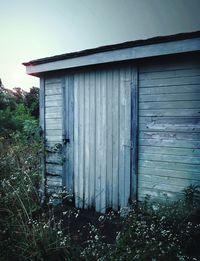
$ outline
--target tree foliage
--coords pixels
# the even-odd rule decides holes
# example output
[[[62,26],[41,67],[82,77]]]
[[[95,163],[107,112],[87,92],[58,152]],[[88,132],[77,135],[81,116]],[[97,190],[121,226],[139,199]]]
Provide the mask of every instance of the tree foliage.
[[[0,123],[1,121],[0,130],[0,136],[9,137],[13,132],[18,131],[22,131],[26,120],[32,125],[31,121],[38,121],[39,113],[39,88],[35,87],[32,87],[29,92],[24,91],[23,89],[19,87],[13,88],[13,90],[6,89],[0,78]]]

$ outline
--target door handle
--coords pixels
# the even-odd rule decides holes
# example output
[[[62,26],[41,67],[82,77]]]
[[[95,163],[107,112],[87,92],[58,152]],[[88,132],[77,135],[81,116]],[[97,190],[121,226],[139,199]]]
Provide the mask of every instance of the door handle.
[[[70,143],[70,139],[68,138],[63,138],[63,144],[66,145],[68,143]]]

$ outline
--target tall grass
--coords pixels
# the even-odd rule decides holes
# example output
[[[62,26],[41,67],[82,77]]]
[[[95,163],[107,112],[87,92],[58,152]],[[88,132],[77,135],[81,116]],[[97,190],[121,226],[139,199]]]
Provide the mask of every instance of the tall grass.
[[[85,212],[69,206],[61,205],[57,216],[51,203],[41,207],[40,192],[40,184],[41,180],[39,176],[41,144],[38,137],[24,133],[15,133],[10,139],[0,138],[0,176],[1,180],[0,195],[0,261],[11,261],[46,260],[50,261],[77,260],[139,260],[143,261],[154,260],[200,260],[200,190],[198,185],[190,186],[184,190],[182,199],[172,203],[160,204],[147,199],[142,203],[132,205],[127,217],[121,217],[119,213],[110,212],[105,215],[97,215],[92,220],[90,212]],[[88,222],[84,222],[86,214]],[[28,127],[26,131],[31,132]],[[112,233],[112,240],[109,233]]]
[[[51,210],[45,211],[41,208],[39,190],[41,180],[40,179],[39,171],[40,161],[39,163],[41,147],[40,143],[36,138],[31,141],[21,134],[17,133],[8,140],[1,138],[0,163],[1,186],[0,191],[0,248],[1,246],[0,256],[1,260],[54,260],[58,258],[61,260],[67,260],[67,258],[73,256],[71,247],[68,247],[69,242],[69,238],[63,235],[60,223],[56,221]]]

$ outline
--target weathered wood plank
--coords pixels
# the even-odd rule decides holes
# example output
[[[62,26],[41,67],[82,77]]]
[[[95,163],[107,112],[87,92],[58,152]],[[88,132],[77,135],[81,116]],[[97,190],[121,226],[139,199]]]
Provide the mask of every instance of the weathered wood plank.
[[[145,160],[140,160],[140,157],[139,159],[139,163],[138,161],[139,167],[145,167],[154,169],[155,167],[155,165],[160,168],[163,169],[172,170],[187,171],[192,172],[199,173],[199,168],[195,167],[194,166],[193,164],[189,164],[173,162],[157,162]]]
[[[113,181],[113,152],[114,154],[113,147],[113,122],[112,118],[113,116],[113,112],[116,108],[116,104],[114,104],[113,100],[114,98],[114,92],[116,91],[113,87],[113,74],[112,70],[108,70],[110,71],[107,71],[107,81],[106,86],[107,92],[106,97],[107,95],[107,106],[106,121],[107,138],[106,136],[107,142],[107,153],[106,151],[107,159],[107,168],[106,172],[107,172],[106,188],[106,192],[107,208],[108,206],[112,207]],[[111,97],[113,97],[113,98],[112,100]],[[116,127],[115,124],[114,127]]]
[[[175,69],[171,70],[157,71],[140,73],[139,79],[140,81],[152,79],[163,79],[183,77],[187,77],[199,76],[200,74],[200,65],[199,67],[186,69],[187,68],[181,69]]]
[[[51,162],[57,162],[62,163],[63,161],[63,155],[59,153],[48,153],[46,156],[46,161]]]
[[[46,112],[45,117],[47,119],[61,119],[62,122],[62,112],[58,111],[60,112]]]
[[[107,139],[106,130],[107,132],[106,117],[107,102],[106,91],[106,71],[102,71],[101,74],[101,98],[102,96],[101,103],[101,209],[101,213],[105,213],[106,209],[106,177],[107,173],[106,170],[107,160],[107,156],[106,151],[107,153],[106,147],[107,143]]]
[[[49,118],[45,120],[46,125],[46,129],[49,130],[62,130],[62,123],[60,119],[54,121],[54,120]]]
[[[80,118],[79,113],[79,88],[78,75],[75,75],[74,78],[74,185],[75,199],[75,203],[78,208],[79,205],[79,165],[79,116]]]
[[[95,72],[91,72],[89,78],[90,76],[89,89],[89,97],[90,101],[89,106],[89,120],[90,118],[89,125],[89,145],[90,153],[89,151],[90,157],[89,167],[90,177],[90,184],[89,191],[90,195],[89,202],[90,206],[94,206],[95,202],[95,183],[96,175],[95,171],[96,159],[96,139],[95,135],[96,131],[96,125],[95,127],[96,121],[96,95],[95,76]]]
[[[96,161],[95,159],[96,165],[96,179],[95,184],[96,182],[95,191],[95,207],[98,212],[101,210],[101,123],[102,119],[101,110],[101,87],[100,76],[100,72],[96,72],[96,83],[95,81],[96,89]]]
[[[139,97],[139,101],[142,102],[153,102],[170,101],[200,101],[200,92],[194,93],[186,93],[180,94],[182,93],[162,94],[154,94],[152,91],[152,95],[145,95],[141,94]]]
[[[140,146],[139,149],[140,153],[144,153],[159,154],[171,155],[188,156],[200,156],[200,149],[181,148],[167,147],[159,146],[161,147],[147,146]]]
[[[190,156],[186,156],[180,155],[182,156],[176,155],[165,155],[164,153],[162,154],[157,154],[143,153],[139,153],[139,156],[140,160],[146,160],[151,161],[151,160],[155,162],[157,161],[170,162],[175,162],[180,163],[184,162],[186,164],[190,164],[199,165],[195,167],[199,167],[200,170],[200,158],[200,157],[196,156],[188,157]]]
[[[176,116],[180,116],[180,117],[184,116],[189,117],[199,117],[200,115],[200,109],[181,109],[177,108],[179,109],[166,109],[168,110],[163,109],[159,109],[155,110],[151,109],[147,110],[140,110],[139,114],[141,115],[139,116],[147,116],[168,117],[172,116],[172,117]]]
[[[84,104],[85,108],[84,117],[85,115],[84,127],[85,131],[84,135],[85,137],[84,150],[85,170],[84,168],[85,176],[85,185],[84,189],[85,193],[85,198],[84,207],[87,208],[89,207],[90,191],[90,167],[89,169],[90,161],[90,152],[89,148],[90,132],[89,133],[90,120],[89,116],[90,101],[89,96],[90,98],[89,77],[89,73],[86,73],[85,76],[85,80],[84,84],[85,90],[85,99]]]
[[[200,141],[200,134],[198,133],[179,132],[169,132],[165,131],[157,132],[159,131],[151,132],[145,132],[141,131],[139,134],[141,139],[154,139],[167,140],[165,139],[177,141],[178,140],[185,140],[189,142],[190,141]]]
[[[125,70],[124,68],[120,68],[120,82],[119,105],[119,119],[120,123],[119,138],[119,206],[122,207],[124,206],[124,202],[125,200],[124,196],[125,196],[124,178],[125,174],[124,169],[125,149],[124,144],[125,146],[125,84],[126,80],[125,75]]]
[[[167,196],[167,192],[174,193],[181,193],[185,187],[186,186],[174,186],[163,184],[158,184],[148,183],[144,184],[144,182],[141,182],[141,186],[140,183],[139,181],[138,190],[142,191],[147,189],[150,190],[150,189],[155,190],[161,191],[163,196],[166,194]]]
[[[46,129],[46,136],[61,136],[62,134],[62,129]]]
[[[52,113],[56,113],[62,115],[62,106],[58,107],[46,107],[46,114]]]
[[[62,135],[58,136],[54,136],[52,135],[50,136],[46,136],[46,141],[49,142],[53,142],[62,143]]]
[[[67,138],[67,130],[69,114],[68,109],[68,104],[69,100],[68,93],[68,76],[64,77],[63,76],[62,83],[62,138],[63,140]],[[62,151],[64,159],[63,166],[63,171],[62,184],[65,189],[68,190],[67,178],[68,174],[67,172],[68,160],[68,153],[65,142],[63,142],[63,149]]]
[[[143,110],[156,109],[197,109],[195,108],[200,109],[200,101],[171,101],[166,102],[140,102],[139,105],[139,109]]]
[[[169,139],[140,139],[140,145],[145,146],[160,146],[169,147],[184,148],[197,149],[200,147],[200,143],[199,141],[195,141],[189,140],[191,141],[183,140],[177,140],[173,139],[167,140]]]
[[[113,107],[112,113],[113,137],[112,141],[113,151],[112,160],[113,164],[112,177],[112,207],[117,210],[119,205],[119,156],[120,146],[119,142],[120,136],[119,138],[120,132],[120,118],[119,120],[120,112],[120,106],[119,102],[120,92],[120,88],[119,69],[118,71],[117,69],[113,71],[113,95],[111,100],[109,96],[109,98],[112,102],[112,109]]]
[[[125,128],[124,132],[125,137],[124,146],[124,206],[127,206],[129,198],[130,198],[130,191],[131,183],[130,185],[131,172],[131,168],[130,170],[131,164],[131,145],[132,147],[131,140],[131,97],[132,77],[132,68],[128,67],[130,68],[126,68],[126,72],[125,77],[126,77],[125,88],[125,116],[124,114],[125,122]]]
[[[140,73],[160,72],[165,71],[184,70],[199,68],[200,67],[199,62],[199,54],[192,54],[194,55],[189,54],[185,54],[183,55],[178,57],[178,60],[176,56],[172,57],[156,57],[150,60],[143,60],[141,63],[140,69]]]
[[[55,86],[53,85],[50,87],[46,88],[45,96],[46,94],[46,96],[57,95],[61,95],[62,93],[62,91],[61,84],[57,85],[59,84],[55,84]]]
[[[60,94],[56,94],[54,95],[46,95],[45,98],[45,102],[48,103],[46,102],[50,103],[51,101],[55,101],[53,100],[60,102],[58,101],[62,101],[62,96]]]
[[[187,95],[189,95],[189,97],[192,93],[199,93],[200,91],[200,85],[198,84],[195,85],[187,85],[173,86],[175,85],[164,87],[149,87],[147,88],[143,87],[143,88],[141,87],[139,91],[140,93],[140,95],[150,95],[167,94],[175,94],[178,96],[177,94],[188,94],[182,97],[186,100],[187,100]],[[196,94],[198,95],[200,94]]]
[[[185,117],[181,118],[177,117],[140,117],[139,122],[141,131],[145,130],[150,131],[167,131],[186,132],[199,132],[200,130],[200,118]]]
[[[187,171],[179,170],[175,170],[163,169],[158,166],[159,167],[152,168],[144,167],[140,166],[139,171],[141,176],[142,175],[160,176],[169,177],[178,178],[192,180],[199,182],[200,180],[200,173],[196,172]]]
[[[197,133],[183,132],[169,131],[171,132],[165,131],[140,131],[140,138],[145,139],[162,139],[177,140],[182,140],[200,141],[200,135],[197,131]]]
[[[170,200],[174,200],[181,196],[181,192],[177,191],[176,192],[166,191],[161,190],[154,188],[153,189],[144,187],[140,188],[139,186],[138,191],[139,191],[138,196],[139,200],[143,201],[148,194],[153,200],[157,200],[165,202]]]
[[[138,102],[139,93],[138,76],[139,70],[138,66],[132,69],[132,74],[131,95],[131,147],[132,145],[131,152],[131,199],[133,200],[137,200],[138,188],[138,141],[139,131],[138,127],[139,123],[139,109]]]
[[[45,83],[47,83],[45,84],[49,86],[50,85],[61,84],[61,78],[59,77],[48,77],[50,76],[46,77]]]
[[[59,175],[62,176],[63,172],[63,170],[62,165],[56,165],[50,164],[46,164],[46,172]]]
[[[156,189],[166,191],[176,192],[180,192],[182,190],[186,187],[192,184],[197,184],[197,181],[185,179],[176,178],[168,177],[163,177],[148,175],[139,175],[138,178],[138,183],[140,188],[142,189],[143,187],[151,189]]]
[[[68,188],[72,193],[74,190],[74,77],[73,75],[69,75],[68,81],[69,91],[68,95],[69,99],[68,108],[69,113],[68,124],[68,129],[67,129],[70,141],[67,145],[68,155]]]
[[[139,83],[141,87],[149,87],[160,86],[181,85],[196,84],[200,84],[200,76],[198,75],[189,77],[176,77],[170,78],[156,79],[140,80]]]
[[[150,175],[146,174],[144,175],[140,175],[139,178],[139,183],[142,183],[150,188],[154,187],[160,189],[161,183],[162,185],[162,186],[166,188],[167,191],[168,186],[173,187],[181,187],[183,188],[188,186],[192,184],[196,184],[199,182],[196,180],[194,180],[182,178],[173,177],[165,176]]]
[[[49,185],[53,187],[55,186],[55,187],[59,186],[60,188],[62,185],[62,178],[57,176],[56,177],[52,176],[47,176],[47,187]]]
[[[84,126],[85,122],[85,103],[84,105],[85,97],[85,87],[84,83],[85,77],[84,73],[82,73],[78,75],[79,79],[79,91],[78,89],[79,95],[79,120],[79,138],[78,136],[79,144],[79,169],[79,197],[80,195],[79,207],[83,208],[85,197],[84,199],[85,176],[85,162],[84,153],[85,153],[84,149],[85,139],[84,134],[85,130]]]
[[[46,100],[45,106],[48,107],[54,107],[56,109],[58,107],[62,107],[62,100],[60,99],[58,100],[54,99],[52,100],[47,100],[49,101]]]

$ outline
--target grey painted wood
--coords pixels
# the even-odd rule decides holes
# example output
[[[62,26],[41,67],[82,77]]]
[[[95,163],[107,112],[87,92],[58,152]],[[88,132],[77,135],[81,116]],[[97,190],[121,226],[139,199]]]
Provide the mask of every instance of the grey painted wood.
[[[162,94],[182,94],[188,94],[184,96],[182,97],[185,97],[185,100],[189,100],[187,99],[187,95],[191,95],[191,93],[194,93],[196,95],[200,95],[197,93],[200,93],[200,84],[193,85],[189,84],[191,85],[173,85],[165,87],[164,85],[161,89],[161,87],[156,87],[140,88],[140,94],[148,95],[154,93],[155,95]]]
[[[141,102],[139,105],[139,109],[143,110],[160,109],[195,109],[195,108],[199,109],[199,105],[200,101],[171,101],[173,102],[167,101],[169,102]]]
[[[84,84],[85,88],[85,97],[87,97],[84,101],[85,111],[84,115],[85,119],[85,123],[84,121],[85,127],[85,131],[84,136],[85,144],[84,148],[85,166],[84,173],[85,171],[84,184],[85,196],[84,200],[84,204],[86,208],[89,206],[90,196],[90,166],[89,168],[90,162],[90,142],[89,144],[90,136],[90,120],[89,116],[90,116],[89,112],[90,104],[90,77],[88,74],[88,78],[86,75]]]
[[[179,132],[193,132],[195,133],[200,131],[200,118],[184,117],[140,117],[140,123],[139,121],[141,131],[167,131],[172,132],[170,131]]]
[[[46,172],[53,174],[59,175],[62,176],[63,172],[63,170],[62,165],[58,165],[46,164]]]
[[[159,70],[151,72],[146,72],[140,73],[140,81],[156,79],[167,79],[185,77],[195,77],[200,75],[200,67],[196,67],[195,69],[194,64],[192,68],[185,68],[179,69],[181,68],[176,69],[166,70]]]
[[[62,187],[67,190],[68,190],[67,183],[67,175],[68,177],[67,168],[68,164],[67,159],[68,161],[68,155],[66,145],[64,141],[67,137],[67,128],[69,115],[68,108],[68,84],[67,86],[65,77],[62,77],[61,86],[62,104],[60,107],[62,115],[62,149],[63,163],[63,167],[62,172],[63,170],[62,177]],[[49,109],[52,107],[48,108]]]
[[[60,94],[55,94],[53,95],[49,95],[45,97],[46,99],[47,104],[48,102],[55,101],[62,102],[62,96],[61,98]]]
[[[107,137],[106,135],[107,143],[106,150],[107,162],[107,166],[106,173],[107,171],[106,183],[107,201],[107,205],[112,206],[112,202],[113,186],[114,186],[113,181],[113,153],[115,152],[112,152],[114,143],[113,139],[114,129],[113,131],[113,127],[117,123],[113,124],[113,111],[118,109],[117,108],[118,104],[117,105],[113,102],[114,97],[112,96],[116,92],[112,89],[117,87],[118,86],[113,86],[113,77],[114,71],[110,70],[108,71],[107,72],[107,85],[106,92],[107,90],[106,96],[108,97],[113,97],[113,98],[111,99],[107,99],[106,119]],[[116,175],[117,171],[116,171],[114,175]]]
[[[200,80],[199,71],[200,63],[194,57],[187,60],[182,57],[179,62],[169,58],[161,60],[160,64],[153,62],[145,62],[140,65],[139,83],[140,87],[139,100],[139,141],[138,184],[139,198],[142,199],[147,192],[154,197],[163,197],[164,192],[172,197],[181,192],[184,187],[194,183],[200,184],[199,174],[200,168],[200,109]]]
[[[101,123],[102,121],[101,116],[102,118],[101,111],[101,98],[102,100],[101,93],[101,80],[100,82],[101,76],[101,72],[96,72],[96,80],[95,84],[96,90],[96,132],[96,168],[95,173],[96,171],[95,190],[95,207],[97,211],[100,211],[101,209]]]
[[[178,170],[174,170],[164,169],[159,166],[155,167],[154,169],[146,167],[141,166],[139,170],[141,176],[142,175],[146,175],[161,176],[168,177],[179,178],[191,180],[198,181],[199,183],[200,178],[200,174],[196,172],[196,173],[194,172]]]
[[[96,127],[95,129],[96,123],[96,93],[95,78],[95,74],[91,72],[89,75],[90,80],[89,81],[89,154],[90,158],[89,159],[89,171],[90,175],[89,186],[89,198],[88,202],[89,206],[95,206],[95,202],[96,178],[96,170],[95,172],[96,164]]]
[[[70,140],[71,141],[67,144],[68,154],[68,177],[68,189],[72,192],[73,192],[74,186],[74,79],[73,75],[70,75],[68,79],[68,88],[69,94],[68,109],[69,113],[68,126],[68,136]]]
[[[120,114],[120,106],[119,102],[120,96],[120,76],[119,71],[120,70],[116,69],[113,72],[113,74],[112,99],[107,99],[112,101],[112,110],[108,110],[113,112],[112,113],[112,138],[113,136],[112,143],[112,167],[113,165],[112,174],[112,181],[111,188],[112,198],[112,202],[111,207],[112,205],[113,209],[118,209],[119,203],[119,189],[118,191],[119,183],[119,150],[120,120],[119,116]]]
[[[167,73],[168,71],[185,70],[195,69],[195,70],[199,68],[199,55],[200,54],[196,53],[193,55],[187,53],[187,54],[182,55],[177,58],[176,56],[170,57],[170,60],[169,58],[164,56],[151,59],[151,63],[149,63],[149,60],[144,60],[140,62],[140,74],[146,73],[163,72],[163,71]]]
[[[140,145],[157,146],[169,147],[184,148],[198,149],[200,146],[200,142],[198,141],[194,141],[188,140],[190,141],[185,140],[167,139],[162,139],[158,137],[157,139],[141,139],[140,137]]]
[[[70,68],[88,65],[100,64],[104,63],[121,61],[130,60],[148,57],[152,57],[156,56],[165,55],[195,51],[200,51],[200,38],[193,38],[195,39],[190,39],[161,43],[153,44],[142,46],[138,46],[130,48],[127,48],[98,53],[68,59],[40,64],[32,66],[26,66],[26,70],[28,74],[33,74],[50,71]]]
[[[152,91],[152,95],[143,95],[141,94],[139,99],[141,103],[142,102],[150,101],[154,102],[158,101],[200,101],[200,92],[182,93],[184,94],[179,93],[173,94],[175,93],[169,94],[153,94],[153,89]]]
[[[107,192],[106,188],[107,172],[107,153],[106,155],[107,148],[106,150],[107,144],[107,128],[106,121],[107,115],[106,111],[107,107],[107,103],[106,88],[111,88],[107,85],[106,78],[106,71],[102,71],[101,82],[101,95],[102,99],[101,110],[102,119],[101,126],[101,141],[102,145],[101,152],[101,194],[101,204],[100,211],[103,213],[105,213],[106,209],[106,202]],[[110,175],[110,173],[107,174]]]
[[[171,155],[188,156],[200,156],[200,151],[197,147],[197,149],[183,148],[168,147],[164,147],[160,146],[161,147],[147,146],[140,146],[140,153],[145,153],[160,154],[164,153],[166,155]]]
[[[63,142],[63,152],[65,160],[63,166],[63,185],[67,190],[68,192],[72,193],[73,191],[74,161],[73,146],[74,148],[73,140],[74,142],[74,128],[73,130],[74,122],[74,88],[73,75],[68,74],[63,79],[63,90],[62,94],[63,98],[63,117],[62,115],[63,123],[62,136],[63,140],[66,140],[66,142]]]
[[[200,76],[198,75],[194,76],[184,76],[180,77],[162,78],[156,78],[140,80],[140,85],[143,87],[151,87],[158,86],[160,87],[165,86],[178,85],[178,86],[182,85],[186,85],[191,84],[191,85],[196,84],[200,85]]]
[[[200,113],[199,109],[198,108],[194,109],[184,109],[179,108],[175,109],[161,109],[153,110],[155,109],[144,110],[140,110],[140,116],[147,116],[154,117],[152,116],[165,117],[171,117],[175,116],[182,117],[199,117]]]
[[[133,70],[131,66],[119,69],[99,70],[81,73],[74,74],[74,153],[75,160],[74,167],[74,179],[75,197],[78,195],[79,200],[76,200],[76,206],[87,208],[93,206],[100,212],[105,212],[107,207],[112,207],[117,210],[120,205],[122,207],[127,205],[130,197],[130,179],[131,171],[130,167],[131,141],[130,127],[131,123],[131,86]],[[120,159],[122,164],[120,166]]]
[[[78,76],[79,78],[79,91],[78,89],[79,95],[79,110],[80,115],[79,122],[79,156],[80,154],[79,161],[79,197],[80,195],[79,203],[79,207],[83,207],[84,205],[85,195],[84,195],[85,175],[85,160],[84,156],[85,150],[84,152],[85,138],[84,134],[85,130],[84,126],[85,120],[85,102],[84,104],[85,96],[85,88],[84,81],[85,77],[84,73],[83,73]]]
[[[55,146],[54,145],[58,144],[62,145],[62,132],[63,124],[62,120],[63,108],[61,101],[62,101],[62,80],[59,76],[59,78],[50,77],[46,76],[45,85],[45,130],[46,128],[45,135],[46,150]],[[47,182],[48,188],[47,186],[47,191],[57,192],[61,190],[62,183],[63,169],[63,156],[62,151],[54,153],[51,152],[45,153],[46,157],[45,159],[46,163],[46,170]],[[51,102],[55,99],[57,102]]]
[[[78,77],[75,76],[74,79],[74,188],[75,200],[76,206],[79,206],[79,142],[78,144],[79,138],[79,105],[78,107],[79,101],[79,92],[78,81]]]
[[[137,200],[138,194],[138,118],[139,112],[138,99],[139,94],[138,89],[139,91],[138,84],[138,67],[134,67],[136,68],[133,68],[132,78],[131,93],[131,199],[133,200]]]

